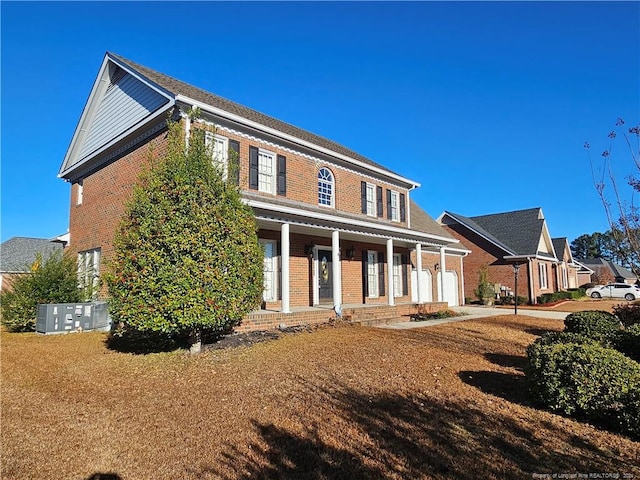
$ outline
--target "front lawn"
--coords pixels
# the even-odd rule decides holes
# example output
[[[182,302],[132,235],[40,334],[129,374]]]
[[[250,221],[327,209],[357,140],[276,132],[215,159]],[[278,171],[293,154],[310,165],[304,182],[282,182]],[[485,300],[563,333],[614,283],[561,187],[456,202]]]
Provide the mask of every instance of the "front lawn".
[[[627,474],[640,479],[640,443],[530,406],[525,381],[521,370],[527,345],[546,330],[562,330],[562,321],[507,315],[479,321],[467,321],[411,330],[396,330],[343,326],[298,333],[246,347],[210,350],[194,357],[182,352],[141,355],[119,353],[105,349],[104,334],[92,333],[52,336],[1,333],[2,405],[2,479],[90,479],[110,472],[109,480],[160,479],[420,479],[491,479],[534,478],[533,474]]]

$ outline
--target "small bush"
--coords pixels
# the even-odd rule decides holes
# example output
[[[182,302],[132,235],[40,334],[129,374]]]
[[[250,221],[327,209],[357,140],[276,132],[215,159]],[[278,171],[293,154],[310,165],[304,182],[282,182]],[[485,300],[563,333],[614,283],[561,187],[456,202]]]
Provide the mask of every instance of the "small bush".
[[[628,303],[624,304],[621,304],[613,307],[613,312],[618,318],[625,327],[628,327],[635,324],[640,324],[640,303]]]
[[[501,304],[502,305],[514,305],[515,303],[515,297],[513,296],[502,296],[497,303]],[[518,305],[527,305],[528,301],[527,297],[522,296],[518,296]]]
[[[573,299],[573,300],[581,298],[585,296],[586,294],[584,289],[571,289],[573,290],[562,291],[551,293],[543,294],[538,297],[538,303],[543,304],[557,302],[557,301]]]
[[[620,329],[620,322],[613,314],[603,311],[596,311],[586,311],[571,313],[566,317],[564,322],[565,328],[565,332],[575,333],[580,334],[598,341],[605,341],[615,335]]]
[[[526,370],[534,399],[538,402],[554,411],[574,416],[629,435],[634,438],[640,438],[640,365],[621,353],[588,340],[584,343],[552,341],[548,338],[542,337],[527,348],[528,361]],[[579,335],[573,339],[579,341]]]
[[[612,338],[612,343],[615,349],[632,359],[640,363],[640,324],[635,324],[623,330],[618,332],[616,336]]]
[[[420,313],[412,314],[410,317],[412,321],[422,321],[449,318],[462,315],[452,310],[448,309],[429,313],[418,312]]]

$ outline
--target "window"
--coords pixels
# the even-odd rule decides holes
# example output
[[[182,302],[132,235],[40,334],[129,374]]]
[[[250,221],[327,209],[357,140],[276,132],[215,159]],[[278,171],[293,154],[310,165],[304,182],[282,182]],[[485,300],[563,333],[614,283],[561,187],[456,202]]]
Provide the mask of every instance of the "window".
[[[393,279],[394,297],[401,297],[403,294],[403,269],[402,254],[393,254]]]
[[[258,188],[259,192],[274,193],[274,162],[275,156],[273,153],[260,149],[258,150]]]
[[[84,292],[87,298],[97,298],[99,283],[99,268],[101,251],[99,248],[78,253],[78,285]]]
[[[562,276],[563,288],[566,289],[568,288],[568,273],[566,265],[563,264],[562,267]]]
[[[320,168],[318,175],[318,204],[326,206],[333,206],[334,188],[334,179],[331,171],[326,168]]]
[[[542,289],[546,289],[548,288],[547,275],[547,267],[546,263],[540,263],[539,266],[539,278],[540,288]]]
[[[79,180],[77,186],[77,192],[76,205],[81,205],[83,201],[83,180]]]
[[[264,249],[264,271],[263,280],[264,284],[263,297],[263,301],[276,301],[278,298],[278,268],[276,242],[275,241],[261,240],[260,242]]]
[[[399,194],[395,191],[391,191],[390,202],[390,208],[389,213],[391,221],[400,221],[399,206]]]
[[[366,186],[366,214],[369,216],[376,216],[376,205],[375,190],[375,186],[371,184],[367,183]]]
[[[214,134],[211,132],[207,131],[205,135],[205,142],[207,147],[211,149],[213,165],[219,168],[224,180],[226,180],[228,175],[228,153],[229,143],[227,138]]]
[[[373,251],[367,251],[367,277],[368,297],[373,298],[377,298],[379,295],[378,277],[379,279],[378,270],[378,257],[377,252]]]

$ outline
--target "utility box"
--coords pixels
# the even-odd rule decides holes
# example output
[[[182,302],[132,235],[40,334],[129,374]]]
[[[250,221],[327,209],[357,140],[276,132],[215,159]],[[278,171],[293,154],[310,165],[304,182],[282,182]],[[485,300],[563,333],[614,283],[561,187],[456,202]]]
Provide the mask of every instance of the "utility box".
[[[67,333],[92,330],[110,330],[110,321],[106,302],[86,302],[84,303],[48,304],[42,304],[38,305],[38,314],[36,322],[36,332],[46,334]]]

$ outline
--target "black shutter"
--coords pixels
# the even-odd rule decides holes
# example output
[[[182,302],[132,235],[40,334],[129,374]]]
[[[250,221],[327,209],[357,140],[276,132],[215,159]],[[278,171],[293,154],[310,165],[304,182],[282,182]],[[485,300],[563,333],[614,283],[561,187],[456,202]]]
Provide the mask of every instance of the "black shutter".
[[[286,157],[281,155],[277,155],[278,168],[277,187],[277,194],[282,196],[286,195]]]
[[[376,190],[377,190],[377,216],[379,217],[383,217],[383,191],[382,187],[378,186]]]
[[[367,186],[366,182],[362,181],[361,184],[361,213],[366,214],[367,212],[367,200],[366,196],[367,192]]]
[[[405,223],[406,219],[406,203],[405,194],[400,193],[399,195],[400,207],[400,221]]]
[[[234,140],[229,140],[229,159],[228,166],[229,178],[235,185],[239,185],[239,180],[240,168],[239,159],[240,145],[238,141]]]
[[[409,268],[408,259],[407,255],[401,255],[402,269],[402,292],[403,296],[407,296],[408,294],[408,270]]]
[[[362,268],[363,290],[363,298],[367,298],[369,294],[368,287],[368,250],[363,250],[362,255]]]
[[[250,145],[249,150],[249,188],[258,190],[258,148]]]
[[[390,220],[392,219],[392,206],[391,199],[392,193],[391,195],[391,190],[387,189],[386,192],[387,213],[387,219]]]
[[[384,253],[380,252],[378,254],[379,279],[378,284],[379,282],[379,296],[385,296],[385,270],[384,265],[385,267]]]

